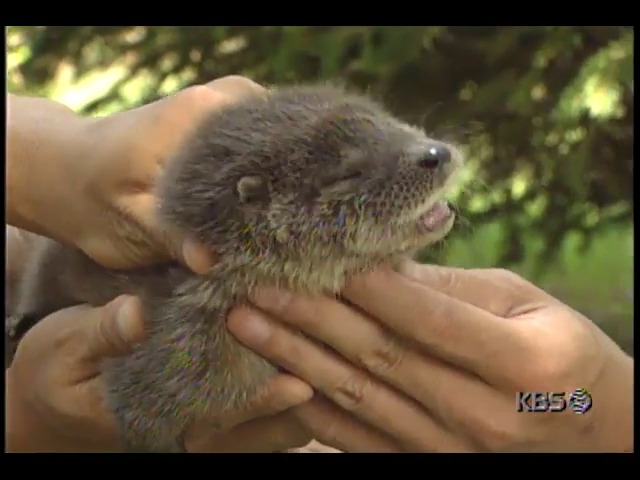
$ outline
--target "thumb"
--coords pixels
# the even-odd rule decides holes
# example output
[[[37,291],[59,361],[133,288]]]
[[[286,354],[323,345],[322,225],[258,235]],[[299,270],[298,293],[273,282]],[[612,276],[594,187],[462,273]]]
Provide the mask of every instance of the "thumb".
[[[134,345],[144,337],[145,330],[142,314],[142,307],[139,299],[133,296],[123,295],[115,299],[103,307],[95,309],[89,314],[83,325],[85,342],[85,346],[81,355],[81,361],[92,362],[108,357],[116,357],[129,353]]]
[[[535,308],[539,308],[539,301],[546,302],[550,299],[549,295],[545,292],[515,273],[504,269],[469,269],[421,264],[407,259],[399,266],[398,273],[425,286],[504,318],[512,317],[532,309],[532,302],[536,302]]]
[[[195,273],[202,275],[207,273],[215,263],[215,257],[207,248],[191,238],[187,238],[180,241],[175,248],[179,262],[180,261]]]
[[[419,263],[411,259],[403,259],[397,266],[396,271],[402,275],[408,278],[433,288],[446,294],[454,293],[458,286],[460,276],[468,275],[471,270],[460,268]]]

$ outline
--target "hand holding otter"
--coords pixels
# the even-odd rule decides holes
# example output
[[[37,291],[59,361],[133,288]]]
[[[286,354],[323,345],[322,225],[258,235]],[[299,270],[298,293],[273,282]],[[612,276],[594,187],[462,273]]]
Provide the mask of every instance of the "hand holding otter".
[[[59,311],[42,320],[26,335],[19,347],[13,364],[6,370],[7,390],[7,451],[32,452],[93,452],[121,451],[117,422],[105,406],[105,392],[101,361],[105,358],[126,354],[146,334],[138,300],[124,296],[116,299],[103,307],[78,306]],[[185,448],[190,452],[265,452],[278,451],[307,444],[310,440],[308,432],[293,414],[289,407],[305,402],[312,394],[311,388],[296,378],[286,375],[278,375],[270,382],[255,401],[245,409],[226,416],[218,427],[201,423],[192,427],[185,438]]]
[[[346,451],[502,451],[631,451],[632,445],[633,361],[591,322],[518,276],[502,270],[468,270],[421,266],[409,262],[401,273],[381,271],[351,280],[343,294],[356,309],[331,299],[294,297],[282,292],[260,292],[254,299],[262,311],[233,311],[228,325],[238,338],[254,350],[314,386],[321,395],[296,409],[298,417],[309,427],[318,440]],[[593,397],[593,408],[585,415],[576,415],[570,408],[559,414],[537,414],[517,412],[517,391],[568,392],[585,387]],[[291,332],[295,329],[332,347],[336,355]]]
[[[167,160],[203,116],[245,96],[265,94],[264,88],[244,77],[228,76],[208,83],[187,88],[173,95],[134,109],[103,117],[93,118],[79,116],[61,104],[45,99],[9,95],[8,140],[7,220],[9,224],[79,248],[104,267],[121,269],[138,267],[176,258],[198,273],[206,272],[212,263],[209,253],[194,242],[160,225],[155,215],[155,186]]]

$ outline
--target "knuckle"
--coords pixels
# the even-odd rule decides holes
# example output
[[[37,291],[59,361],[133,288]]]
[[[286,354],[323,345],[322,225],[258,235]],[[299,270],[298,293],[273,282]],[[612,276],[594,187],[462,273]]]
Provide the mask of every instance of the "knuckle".
[[[511,381],[518,391],[557,391],[567,384],[570,374],[559,358],[555,355],[542,355],[534,362],[529,362],[516,372],[515,371]]]
[[[282,290],[271,288],[257,288],[253,294],[253,299],[258,306],[264,308],[272,314],[282,317],[287,317],[292,309],[295,298],[288,290]]]
[[[267,90],[262,86],[247,77],[239,75],[229,75],[213,81],[209,85],[210,87],[223,93],[226,93],[233,97],[241,97],[255,95],[264,95]]]
[[[264,307],[275,316],[289,323],[293,323],[305,330],[314,330],[315,326],[320,322],[329,314],[331,307],[330,300],[323,297],[311,297],[299,295],[294,295],[288,291],[275,291],[268,289],[256,291],[255,297],[256,301],[259,305]]]
[[[564,387],[569,383],[572,376],[571,370],[561,356],[553,355],[551,357],[543,359],[529,372],[529,380],[532,390],[540,390],[551,391],[564,390]]]
[[[269,415],[281,412],[290,407],[293,403],[287,395],[288,392],[284,392],[272,386],[267,388],[258,404],[257,411],[262,415]]]
[[[460,281],[460,276],[455,271],[442,269],[438,269],[437,274],[441,279],[438,283],[442,285],[445,292],[450,291],[456,291],[457,288]]]
[[[249,78],[245,76],[239,75],[228,75],[222,79],[234,84],[238,88],[257,93],[266,91],[264,90],[266,89],[256,82]]]
[[[340,428],[338,422],[334,420],[330,420],[325,422],[318,422],[314,427],[314,437],[320,440],[324,443],[333,444],[340,438]]]
[[[380,334],[376,343],[371,349],[368,349],[359,354],[358,361],[369,370],[375,373],[382,372],[390,372],[397,371],[401,366],[405,357],[405,351],[403,347],[396,337],[383,330]]]
[[[311,431],[293,415],[288,413],[280,416],[278,421],[271,430],[273,438],[273,444],[278,447],[278,450],[285,450],[301,448],[308,444],[312,439]]]
[[[516,381],[520,387],[526,390],[560,390],[571,387],[575,378],[584,374],[588,364],[600,364],[597,360],[593,362],[590,351],[591,344],[589,339],[585,339],[584,332],[569,331],[559,332],[556,328],[552,331],[547,328],[536,328],[532,325],[528,326],[536,330],[530,332],[534,340],[528,351],[521,356],[523,360],[519,369]]]
[[[295,426],[288,426],[280,430],[275,433],[276,438],[274,442],[275,445],[279,446],[278,450],[282,450],[297,449],[305,447],[312,439],[308,432]]]
[[[214,100],[218,100],[221,95],[204,85],[194,85],[182,90],[179,94],[179,98],[187,104],[190,105],[196,105],[205,104],[213,99]]]
[[[505,370],[505,376],[509,386],[518,391],[534,391],[542,389],[543,385],[539,382],[544,378],[548,363],[550,363],[544,352],[533,346],[529,345],[519,351],[519,357],[518,368]]]
[[[256,395],[239,409],[238,419],[234,419],[234,424],[236,424],[249,420],[254,417],[269,415],[273,413],[277,413],[278,409],[274,407],[274,403],[278,402],[273,400],[273,390],[270,384],[268,384],[259,390]]]
[[[340,406],[344,409],[351,412],[361,411],[371,392],[371,382],[366,376],[359,373],[353,373],[345,378],[331,389],[329,393],[331,398]]]
[[[310,399],[312,392],[305,389],[296,388],[297,384],[292,384],[281,379],[283,378],[275,377],[263,388],[255,400],[260,403],[261,412],[264,416],[282,412],[300,404]]]
[[[277,327],[260,348],[260,352],[273,361],[287,370],[291,370],[305,358],[305,345],[300,342],[292,333],[284,329]]]
[[[432,337],[432,341],[441,343],[449,341],[455,335],[454,326],[449,320],[453,317],[451,302],[444,301],[433,305],[428,315],[429,331],[429,337]],[[425,338],[423,341],[426,343],[430,340]]]
[[[262,343],[260,347],[261,351],[278,358],[288,356],[290,351],[292,348],[291,342],[287,339],[280,328],[273,328],[269,335]]]
[[[296,296],[291,298],[288,303],[286,312],[289,318],[294,319],[297,325],[304,328],[307,330],[322,320],[326,313],[326,302],[321,298],[312,298]]]
[[[279,302],[276,312],[284,318],[295,322],[298,326],[305,327],[312,325],[318,321],[322,315],[321,310],[321,305],[314,299],[309,298],[298,295],[292,295],[287,292]]]

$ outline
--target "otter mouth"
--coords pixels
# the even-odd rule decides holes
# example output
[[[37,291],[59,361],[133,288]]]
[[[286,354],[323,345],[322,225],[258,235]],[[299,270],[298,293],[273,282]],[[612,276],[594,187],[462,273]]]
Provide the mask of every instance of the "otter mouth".
[[[451,208],[449,203],[445,200],[437,200],[434,204],[418,217],[417,222],[420,229],[429,232],[438,232],[449,225],[451,219],[455,215]]]
[[[361,238],[348,247],[359,255],[369,253],[378,254],[384,251],[388,253],[405,253],[424,247],[445,237],[452,228],[456,215],[449,202],[443,199],[439,199],[425,204],[422,208],[414,210],[410,216],[380,225],[382,229],[368,228]]]

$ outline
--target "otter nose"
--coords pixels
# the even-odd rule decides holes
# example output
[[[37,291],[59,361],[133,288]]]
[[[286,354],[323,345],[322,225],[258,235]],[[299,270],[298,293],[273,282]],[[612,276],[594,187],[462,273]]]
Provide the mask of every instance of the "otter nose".
[[[446,146],[440,145],[433,145],[427,148],[426,152],[422,154],[418,161],[418,165],[424,168],[431,169],[435,169],[445,165],[451,161],[451,151]]]

